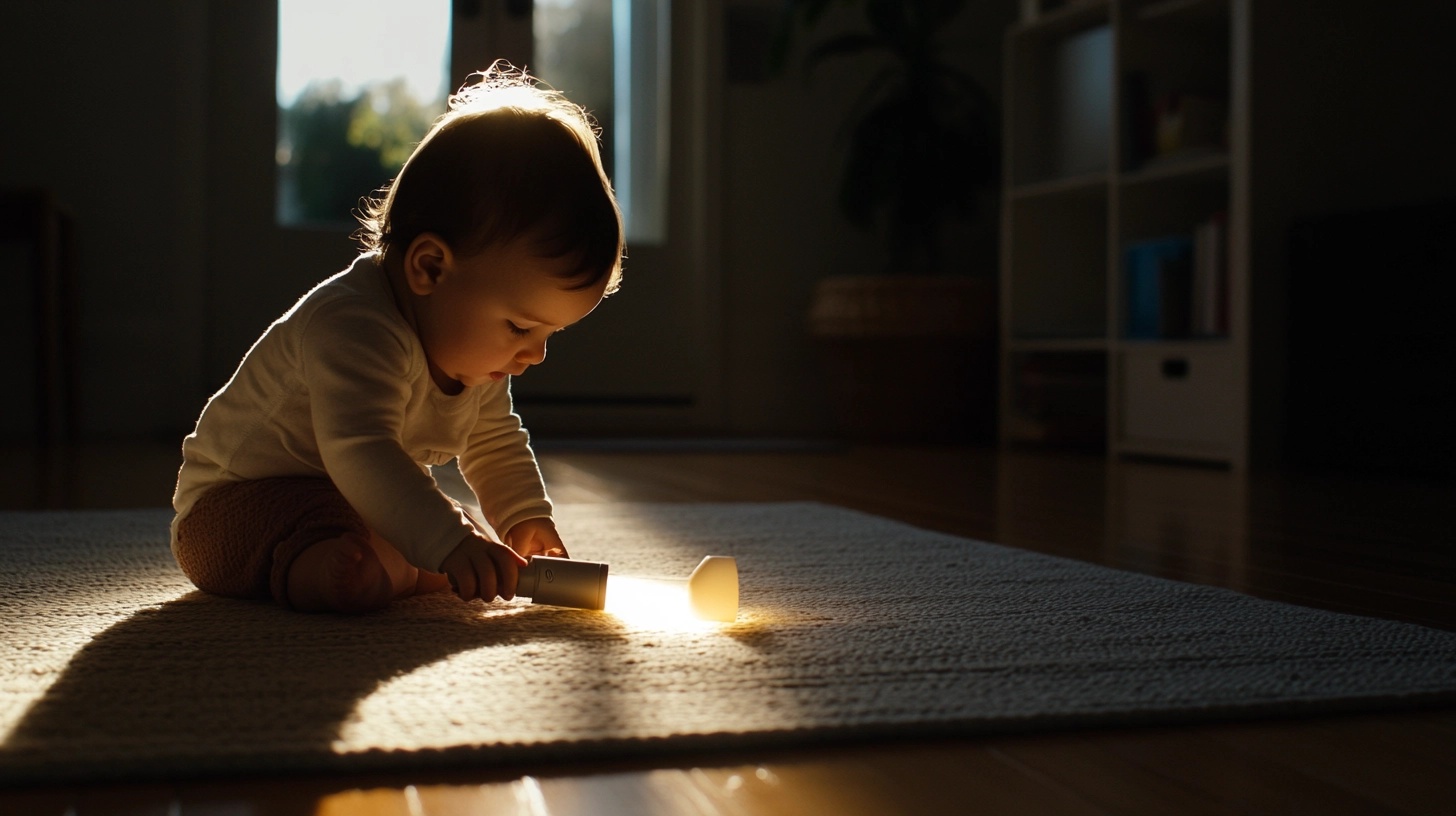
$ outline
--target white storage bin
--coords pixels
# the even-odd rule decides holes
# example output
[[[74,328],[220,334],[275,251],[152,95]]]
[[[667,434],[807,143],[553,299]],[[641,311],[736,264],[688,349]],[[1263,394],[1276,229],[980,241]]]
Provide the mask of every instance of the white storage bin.
[[[1146,441],[1211,448],[1233,447],[1240,438],[1238,405],[1239,381],[1231,349],[1168,349],[1150,348],[1125,351],[1121,354],[1121,436],[1128,442]]]

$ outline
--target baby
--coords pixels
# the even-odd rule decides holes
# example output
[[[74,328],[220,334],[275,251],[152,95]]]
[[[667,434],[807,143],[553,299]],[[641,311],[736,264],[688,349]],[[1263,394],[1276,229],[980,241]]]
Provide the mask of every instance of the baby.
[[[367,202],[358,235],[366,251],[345,270],[317,285],[262,334],[226,385],[211,398],[184,444],[171,529],[171,550],[186,575],[202,590],[230,597],[268,597],[299,611],[363,612],[384,607],[394,598],[452,587],[461,600],[513,598],[519,568],[534,554],[567,556],[527,435],[512,408],[509,379],[544,361],[548,336],[581,320],[620,285],[623,246],[621,218],[590,122],[582,109],[504,63],[498,63],[456,94],[379,200]],[[479,500],[489,526],[481,525],[441,492],[427,468],[457,458],[466,481]]]

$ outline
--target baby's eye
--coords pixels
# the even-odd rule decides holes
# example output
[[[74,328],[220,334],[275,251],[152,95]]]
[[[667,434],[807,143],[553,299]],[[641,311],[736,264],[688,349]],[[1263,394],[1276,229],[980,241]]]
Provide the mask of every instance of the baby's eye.
[[[508,319],[507,324],[512,334],[519,336],[524,336],[528,334],[530,330],[518,326]]]

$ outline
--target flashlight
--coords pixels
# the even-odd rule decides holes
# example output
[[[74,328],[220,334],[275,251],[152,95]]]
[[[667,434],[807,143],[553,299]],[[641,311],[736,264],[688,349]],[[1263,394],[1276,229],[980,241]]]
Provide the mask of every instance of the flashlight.
[[[607,580],[609,565],[605,563],[544,556],[532,556],[527,566],[520,570],[516,592],[518,596],[531,598],[535,603],[601,611],[605,607]]]

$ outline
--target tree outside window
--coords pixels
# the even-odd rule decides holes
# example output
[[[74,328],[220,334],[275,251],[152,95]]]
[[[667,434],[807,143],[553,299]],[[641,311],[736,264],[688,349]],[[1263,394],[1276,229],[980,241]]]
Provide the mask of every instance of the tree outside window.
[[[284,226],[348,226],[360,202],[393,178],[433,120],[445,110],[450,21],[449,0],[279,0],[278,114],[276,219]]]

